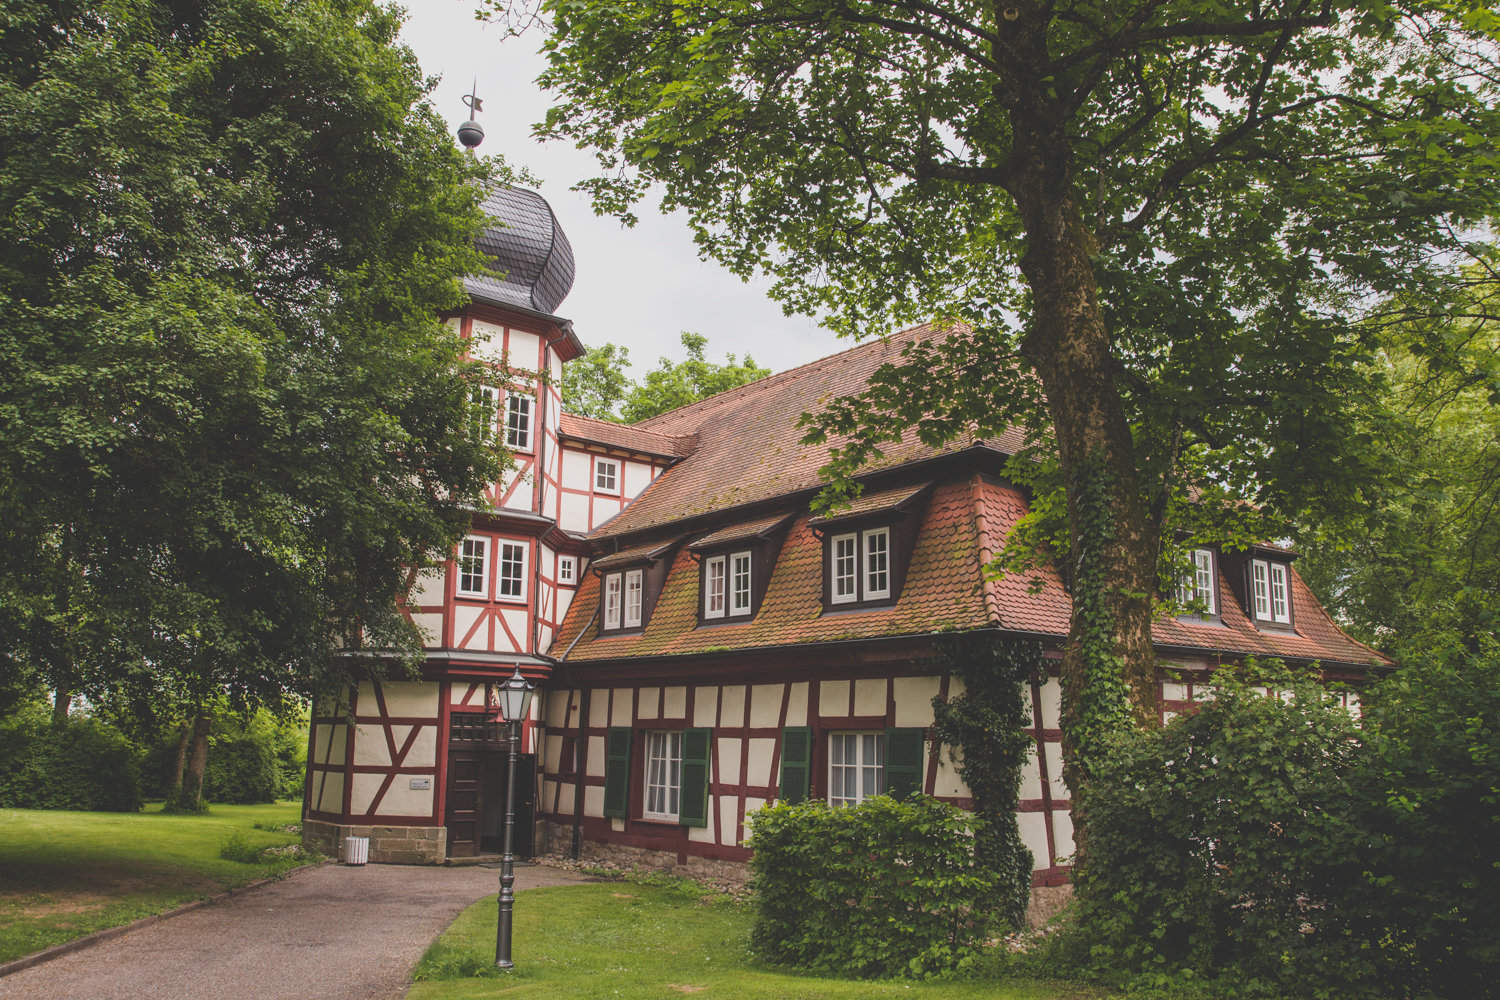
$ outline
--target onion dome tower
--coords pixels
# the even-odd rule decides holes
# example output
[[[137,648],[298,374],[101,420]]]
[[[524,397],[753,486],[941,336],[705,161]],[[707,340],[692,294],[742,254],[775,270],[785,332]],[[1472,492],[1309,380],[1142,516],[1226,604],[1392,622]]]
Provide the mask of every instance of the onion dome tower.
[[[553,315],[574,284],[575,267],[572,246],[546,200],[532,190],[501,186],[489,192],[482,209],[496,224],[485,230],[477,240],[478,248],[491,258],[494,274],[465,277],[465,288],[474,300],[502,308],[517,307],[545,315]]]

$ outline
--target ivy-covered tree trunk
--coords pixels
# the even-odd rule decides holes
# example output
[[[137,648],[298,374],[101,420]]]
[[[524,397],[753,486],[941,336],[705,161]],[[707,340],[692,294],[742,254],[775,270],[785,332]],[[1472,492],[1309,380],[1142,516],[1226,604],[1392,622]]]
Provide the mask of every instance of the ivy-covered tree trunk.
[[[1039,374],[1047,397],[1061,463],[1068,477],[1066,494],[1072,551],[1067,573],[1074,606],[1061,670],[1065,777],[1075,799],[1105,736],[1135,723],[1150,725],[1158,718],[1154,654],[1151,639],[1151,604],[1155,581],[1156,534],[1142,499],[1131,432],[1114,378],[1110,339],[1098,298],[1098,280],[1091,261],[1095,243],[1072,196],[1068,153],[1062,140],[1024,131],[1013,159],[1018,167],[1011,185],[1029,240],[1020,266],[1033,295],[1032,321],[1021,347]]]
[[[197,715],[192,722],[187,757],[176,798],[177,808],[183,811],[198,812],[204,809],[203,788],[206,772],[208,745],[212,724],[212,716],[203,712]]]

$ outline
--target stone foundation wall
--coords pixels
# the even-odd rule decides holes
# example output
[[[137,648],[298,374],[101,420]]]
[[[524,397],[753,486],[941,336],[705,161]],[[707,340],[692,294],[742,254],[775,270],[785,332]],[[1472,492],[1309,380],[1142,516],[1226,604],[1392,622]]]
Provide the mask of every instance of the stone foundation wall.
[[[349,836],[368,837],[370,841],[368,860],[372,863],[411,864],[440,864],[446,861],[446,827],[432,827],[346,825],[314,820],[303,820],[303,845],[343,861],[344,838]]]
[[[1073,897],[1073,886],[1069,884],[1052,886],[1034,886],[1031,890],[1031,900],[1025,915],[1025,921],[1028,928],[1039,929],[1065,908]]]

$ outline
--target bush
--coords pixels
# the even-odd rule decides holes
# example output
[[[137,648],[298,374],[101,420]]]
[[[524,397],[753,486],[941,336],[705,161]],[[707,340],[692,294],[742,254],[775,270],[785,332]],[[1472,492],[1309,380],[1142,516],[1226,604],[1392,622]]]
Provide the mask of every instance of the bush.
[[[214,737],[208,757],[203,794],[205,801],[232,804],[249,804],[274,802],[280,788],[280,772],[274,746],[270,740],[249,734],[237,737]]]
[[[260,862],[263,849],[251,845],[243,832],[235,831],[221,844],[219,855],[222,859],[248,864]]]
[[[60,724],[28,714],[0,725],[0,807],[134,812],[142,805],[138,756],[134,747],[116,729],[91,718],[70,718]]]
[[[964,967],[973,962],[993,923],[989,906],[1002,885],[999,877],[976,862],[974,847],[975,818],[969,813],[917,795],[901,802],[881,795],[852,808],[835,808],[818,801],[767,806],[754,815],[751,842],[755,915],[751,947],[764,958],[777,963],[835,975],[865,977],[930,974]]]
[[[1214,980],[1217,995],[1358,995],[1375,989],[1373,970],[1342,906],[1361,875],[1349,782],[1357,765],[1358,731],[1349,714],[1315,681],[1272,670],[1242,681],[1223,673],[1215,698],[1160,730],[1128,733],[1118,739],[1084,792],[1089,837],[1076,877],[1077,914],[1070,941],[1077,960],[1096,970],[1143,980]],[[1285,694],[1267,696],[1266,686]]]
[[[1475,650],[1437,646],[1409,656],[1401,670],[1366,694],[1366,749],[1353,783],[1366,845],[1366,877],[1357,883],[1351,910],[1380,965],[1379,974],[1395,994],[1488,997],[1500,995],[1500,757],[1500,651],[1492,643]]]

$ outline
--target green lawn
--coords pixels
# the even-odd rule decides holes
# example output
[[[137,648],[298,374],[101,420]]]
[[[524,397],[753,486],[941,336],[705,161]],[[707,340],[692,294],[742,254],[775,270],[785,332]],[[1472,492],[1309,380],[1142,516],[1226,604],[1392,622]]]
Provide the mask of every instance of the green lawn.
[[[298,842],[298,835],[254,829],[253,824],[285,825],[299,822],[300,802],[254,806],[213,805],[211,813],[199,816],[163,815],[158,804],[136,814],[0,809],[0,963],[103,929],[125,923],[289,869],[288,861],[248,864],[220,859],[220,847],[235,831],[256,848]]]
[[[416,972],[417,981],[407,1000],[458,1000],[462,998],[680,998],[687,995],[752,1000],[908,996],[920,1000],[1069,1000],[1100,995],[1064,984],[983,981],[936,983],[846,981],[795,975],[758,966],[747,951],[751,911],[726,897],[685,886],[651,886],[632,883],[603,883],[532,890],[517,896],[513,947],[516,970],[505,976],[490,976],[495,946],[496,902],[493,896],[469,907],[426,953]]]

